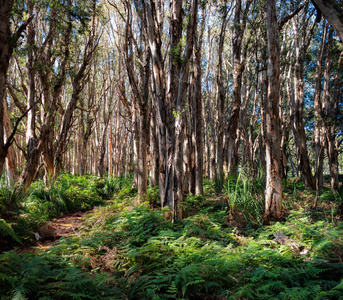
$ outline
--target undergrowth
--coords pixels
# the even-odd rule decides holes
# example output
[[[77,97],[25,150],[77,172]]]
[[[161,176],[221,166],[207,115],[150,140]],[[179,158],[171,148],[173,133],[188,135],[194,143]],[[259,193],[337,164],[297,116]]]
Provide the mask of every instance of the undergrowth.
[[[147,202],[136,206],[136,191],[127,185],[114,196],[113,202],[106,206],[96,208],[88,217],[76,235],[61,239],[53,248],[33,254],[18,254],[13,251],[0,254],[0,289],[4,299],[93,299],[270,299],[343,299],[343,223],[334,216],[317,215],[314,219],[312,210],[306,209],[291,210],[283,222],[275,222],[268,226],[259,223],[255,206],[248,206],[248,199],[261,193],[260,185],[256,183],[252,185],[242,177],[228,183],[226,190],[230,200],[228,205],[221,201],[209,200],[202,196],[188,196],[183,204],[185,218],[181,221],[170,222],[168,208],[156,209],[158,190],[150,187]],[[245,219],[245,227],[234,227],[230,221],[233,208]],[[293,242],[281,245],[273,237],[277,231],[287,236]],[[208,184],[207,192],[215,194],[215,189]],[[295,249],[291,243],[296,243],[299,247]]]
[[[112,198],[114,194],[131,184],[131,178],[115,178],[111,177],[99,178],[91,175],[83,176],[75,176],[62,174],[51,187],[47,188],[42,181],[37,181],[32,184],[25,194],[18,186],[12,189],[5,187],[0,190],[0,250],[11,247],[16,243],[24,243],[28,242],[34,238],[34,233],[38,227],[50,220],[72,212],[88,210],[95,206],[104,204],[104,200]]]

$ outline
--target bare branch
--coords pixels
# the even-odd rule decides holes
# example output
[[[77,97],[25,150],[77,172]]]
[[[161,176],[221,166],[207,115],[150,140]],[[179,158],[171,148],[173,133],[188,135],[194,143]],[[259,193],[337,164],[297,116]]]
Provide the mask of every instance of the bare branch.
[[[279,21],[278,30],[280,31],[285,24],[291,19],[297,15],[304,7],[308,2],[308,0],[306,0],[301,6],[292,13],[285,17]]]
[[[6,150],[11,146],[14,141],[14,136],[16,132],[21,121],[27,114],[38,102],[37,100],[29,109],[27,109],[25,113],[20,116],[20,117],[16,122],[14,126],[11,134],[8,138],[6,144],[5,143],[4,147]]]

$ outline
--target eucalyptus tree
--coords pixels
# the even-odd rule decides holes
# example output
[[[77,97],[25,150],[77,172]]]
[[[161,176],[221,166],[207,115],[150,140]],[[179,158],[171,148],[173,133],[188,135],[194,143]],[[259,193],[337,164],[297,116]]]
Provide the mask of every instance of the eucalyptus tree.
[[[266,117],[265,122],[266,165],[266,181],[265,204],[265,218],[267,221],[271,218],[280,218],[282,210],[282,174],[280,156],[280,146],[281,142],[280,131],[279,107],[280,99],[280,56],[279,35],[278,22],[276,8],[276,0],[267,0],[266,13],[267,35],[268,71],[268,88],[267,97],[265,105],[265,113]]]
[[[340,37],[341,41],[343,41],[343,9],[342,4],[343,4],[341,0],[324,0],[326,1],[318,0],[311,0],[317,10],[317,14],[319,14],[318,20],[320,20],[320,14],[322,14],[333,27],[337,33]]]
[[[170,25],[169,29],[170,49],[168,71],[167,75],[164,65],[164,59],[162,55],[162,33],[161,2],[156,3],[152,1],[144,1],[145,8],[147,29],[147,35],[151,52],[155,96],[159,128],[160,160],[160,178],[159,183],[162,206],[169,206],[173,214],[177,212],[177,206],[182,202],[183,194],[182,186],[183,180],[183,126],[185,110],[185,98],[190,65],[190,59],[193,52],[193,47],[195,31],[197,22],[196,20],[198,5],[198,1],[191,1],[186,11],[189,17],[187,32],[185,36],[185,45],[183,48],[181,41],[183,34],[183,15],[184,9],[182,1],[171,1],[170,12]]]
[[[322,85],[322,79],[323,71],[322,65],[324,54],[325,43],[327,36],[327,26],[322,21],[323,25],[321,27],[322,34],[322,38],[320,43],[318,46],[316,61],[316,67],[314,93],[314,111],[315,119],[314,140],[314,144],[316,160],[315,174],[316,188],[316,202],[318,198],[318,193],[323,187],[323,173],[324,151],[324,129],[322,123],[321,117],[322,113],[321,97]]]
[[[306,186],[314,190],[315,190],[315,183],[310,164],[306,139],[303,117],[304,103],[304,64],[305,56],[311,40],[315,24],[314,21],[311,26],[308,26],[310,18],[305,10],[302,15],[298,15],[292,19],[293,27],[293,36],[295,40],[295,52],[293,72],[293,76],[294,89],[291,106],[291,115],[292,129],[296,146],[298,163],[301,174]]]
[[[61,121],[60,129],[58,130],[56,148],[54,154],[54,177],[58,176],[62,162],[62,155],[68,142],[69,135],[69,131],[71,127],[75,109],[80,98],[84,86],[84,80],[88,74],[89,66],[93,59],[99,40],[99,34],[97,26],[97,14],[96,10],[97,6],[97,1],[93,0],[89,8],[91,12],[90,29],[89,27],[88,37],[86,38],[84,48],[81,55],[82,58],[76,61],[74,67],[75,74],[72,78],[72,93],[69,100],[66,104]]]
[[[193,109],[194,113],[194,117],[195,143],[195,194],[198,195],[203,194],[203,155],[204,157],[203,151],[204,149],[203,144],[203,109],[202,72],[202,52],[203,38],[205,30],[205,25],[207,13],[206,11],[206,7],[203,3],[201,6],[201,16],[200,29],[196,30],[194,36],[194,45],[193,49],[194,65],[194,104]],[[199,16],[195,16],[196,21]],[[197,9],[195,13],[199,13]]]
[[[322,115],[322,121],[324,129],[325,142],[329,166],[330,180],[331,189],[333,193],[339,193],[338,168],[338,152],[336,144],[336,125],[339,112],[338,104],[342,86],[341,81],[342,79],[341,70],[343,50],[340,51],[336,57],[337,65],[334,67],[333,58],[335,56],[334,49],[333,31],[330,25],[325,54],[324,84],[323,88],[322,107],[321,111]]]
[[[221,7],[220,11],[222,12],[221,17],[221,23],[219,36],[218,47],[218,52],[217,79],[217,99],[218,128],[217,143],[216,164],[217,168],[216,173],[216,178],[220,180],[224,179],[223,168],[224,163],[223,159],[224,153],[223,149],[225,121],[224,114],[226,91],[224,84],[223,67],[223,58],[224,44],[226,29],[229,19],[228,17],[229,9],[227,6],[227,0],[224,0],[223,3],[220,3]],[[241,1],[236,2],[236,8],[240,9]]]
[[[31,14],[16,31],[12,32],[12,22],[11,17],[13,12],[13,8],[18,4],[13,0],[1,0],[0,3],[0,71],[0,101],[4,101],[6,90],[7,76],[9,68],[10,60],[12,56],[14,50],[22,34],[30,22],[32,21],[33,17]],[[11,134],[5,144],[4,139],[4,105],[0,103],[0,173],[2,173],[4,166],[5,160],[7,155],[8,149],[13,142],[13,134]]]
[[[242,88],[242,78],[245,67],[245,63],[247,56],[249,41],[251,34],[244,43],[244,35],[247,23],[249,11],[252,1],[250,0],[246,1],[245,5],[242,9],[242,1],[236,1],[232,37],[232,41],[233,81],[232,86],[233,102],[228,124],[228,148],[227,152],[228,158],[228,172],[231,174],[235,174],[237,169],[238,157],[237,133],[242,103],[242,96],[241,92]]]
[[[20,177],[19,182],[27,187],[32,183],[39,166],[39,161],[41,154],[47,173],[50,177],[58,174],[62,161],[62,156],[66,149],[72,117],[81,92],[88,65],[92,59],[97,43],[95,33],[96,4],[94,0],[90,6],[87,1],[60,0],[52,1],[34,1],[28,0],[27,5],[23,6],[29,13],[36,14],[35,25],[29,27],[27,35],[27,43],[23,45],[27,62],[25,66],[18,64],[22,84],[29,111],[26,133],[27,150],[26,155],[26,163]],[[72,44],[76,45],[76,39],[82,38],[90,19],[92,19],[84,52],[79,51],[80,55],[74,59],[71,55]],[[64,108],[62,97],[68,76],[71,76],[73,92],[68,103]],[[55,124],[60,121],[60,130],[56,130]],[[89,9],[93,17],[84,12]],[[14,100],[16,95],[9,89]],[[48,15],[48,18],[41,18],[42,15]],[[61,119],[57,118],[57,114],[61,115]],[[40,114],[37,113],[40,106]]]

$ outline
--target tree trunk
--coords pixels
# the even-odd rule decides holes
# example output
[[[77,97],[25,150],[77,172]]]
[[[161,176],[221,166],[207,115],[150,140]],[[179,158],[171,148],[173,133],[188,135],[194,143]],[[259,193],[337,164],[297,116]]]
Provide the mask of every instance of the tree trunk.
[[[168,155],[167,150],[167,141],[166,137],[167,133],[167,117],[166,90],[164,68],[164,62],[161,47],[162,40],[161,33],[159,29],[159,24],[156,24],[157,17],[155,3],[152,1],[148,0],[144,2],[146,11],[147,29],[147,35],[151,52],[153,76],[157,114],[158,123],[159,151],[159,190],[162,208],[169,202],[166,201],[169,177],[171,177],[170,169],[167,168],[167,159]],[[175,208],[170,207],[172,211]]]
[[[247,48],[242,52],[242,43],[246,25],[247,16],[252,0],[247,1],[243,16],[241,18],[242,1],[240,0],[236,2],[232,42],[233,64],[233,84],[232,88],[233,92],[233,102],[228,125],[228,171],[230,175],[236,175],[237,173],[238,152],[237,135],[241,104],[241,100],[242,76],[244,71]]]
[[[26,136],[27,152],[26,163],[22,173],[20,177],[19,182],[27,188],[30,186],[33,181],[38,170],[39,159],[40,157],[40,152],[38,148],[38,142],[37,137],[35,131],[36,117],[35,96],[35,78],[36,74],[35,67],[34,55],[33,51],[35,43],[35,25],[31,22],[28,26],[27,41],[29,48],[28,56],[27,60],[28,78],[27,110],[31,108],[28,113],[27,120]],[[28,13],[33,15],[34,3],[32,0],[28,2]]]
[[[222,21],[220,33],[219,38],[218,55],[217,78],[217,93],[218,101],[217,99],[218,119],[218,133],[217,140],[216,167],[217,165],[216,174],[216,178],[220,180],[224,179],[223,166],[224,162],[223,157],[224,153],[223,149],[224,135],[224,129],[226,122],[225,123],[224,113],[226,93],[224,86],[223,71],[223,57],[224,43],[227,21],[228,23],[227,16],[228,12],[226,6],[228,1],[224,0],[223,6],[225,6],[224,13],[222,16]]]
[[[267,0],[267,28],[268,50],[268,93],[266,101],[266,130],[265,134],[266,150],[266,169],[267,173],[266,180],[265,205],[265,219],[267,223],[272,218],[280,219],[282,210],[282,175],[280,155],[280,131],[279,108],[279,100],[280,94],[279,90],[280,86],[280,56],[279,39],[278,24],[276,10],[276,0]]]
[[[343,9],[341,4],[338,4],[336,0],[312,0],[312,2],[315,6],[317,10],[321,10],[320,11],[328,21],[334,28],[337,33],[340,37],[341,41],[343,41]]]
[[[325,129],[326,146],[329,164],[330,178],[330,183],[331,189],[333,193],[339,193],[338,172],[338,152],[336,148],[336,144],[335,123],[337,119],[338,111],[338,104],[341,86],[341,77],[339,73],[342,57],[342,52],[339,58],[337,72],[335,78],[335,83],[334,90],[335,91],[331,92],[330,84],[331,70],[330,70],[332,66],[331,62],[332,60],[331,53],[333,41],[333,33],[330,28],[327,45],[325,62],[324,83],[324,89],[323,106],[322,110],[323,114],[323,118]]]
[[[0,101],[5,101],[7,75],[9,64],[10,59],[13,51],[11,31],[10,24],[11,13],[14,2],[14,0],[0,0],[0,16],[1,14],[0,23]],[[4,139],[4,125],[3,121],[4,115],[4,106],[0,104],[0,175],[2,174],[4,167],[5,161],[7,154],[7,150],[5,146]]]
[[[205,11],[206,10],[202,9],[202,19],[201,26],[202,30],[199,36],[197,32],[195,32],[194,53],[195,60],[194,67],[194,83],[195,105],[194,109],[195,133],[195,194],[199,195],[203,194],[203,129],[203,119],[202,78],[201,61],[202,63],[202,47],[205,19]]]
[[[8,151],[6,159],[6,182],[11,186],[13,186],[18,180],[19,175],[18,174],[16,158],[16,154],[12,145],[8,148]],[[10,117],[8,110],[7,101],[3,101],[4,109],[4,119],[5,137],[4,141],[6,144],[8,137],[12,134]]]
[[[108,162],[109,166],[108,175],[109,177],[113,176],[113,164],[112,151],[113,147],[112,134],[112,118],[110,118],[108,137]]]
[[[316,158],[316,170],[315,174],[316,188],[317,191],[323,189],[323,172],[324,150],[324,135],[321,117],[322,113],[321,105],[322,107],[321,98],[321,91],[322,69],[322,64],[324,52],[325,43],[326,39],[327,26],[323,26],[324,31],[322,36],[322,40],[318,50],[316,71],[315,80],[314,103],[315,124],[314,137],[315,148]]]
[[[296,46],[295,55],[294,78],[294,96],[292,99],[294,100],[291,106],[292,129],[297,152],[298,165],[301,173],[301,176],[304,182],[305,186],[310,188],[314,190],[316,189],[315,180],[312,174],[308,152],[306,137],[303,120],[304,96],[303,68],[302,62],[306,51],[306,46],[301,42],[301,38],[298,31],[296,23],[294,26]]]
[[[159,155],[158,134],[158,127],[156,123],[156,109],[154,106],[152,109],[150,120],[150,152],[149,156],[150,166],[150,182],[151,186],[156,186],[158,185],[159,175]],[[153,93],[151,97],[154,97]]]
[[[103,177],[104,175],[104,163],[106,151],[106,133],[108,125],[108,118],[105,122],[102,134],[100,143],[99,144],[98,156],[97,167],[97,173],[99,177]]]

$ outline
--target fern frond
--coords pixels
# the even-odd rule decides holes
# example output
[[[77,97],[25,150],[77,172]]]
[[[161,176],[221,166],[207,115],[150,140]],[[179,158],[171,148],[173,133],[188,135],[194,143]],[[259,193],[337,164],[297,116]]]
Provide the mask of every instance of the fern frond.
[[[15,241],[21,244],[23,244],[22,243],[17,236],[12,228],[10,224],[7,223],[4,219],[0,219],[0,235],[4,237],[9,236]]]

